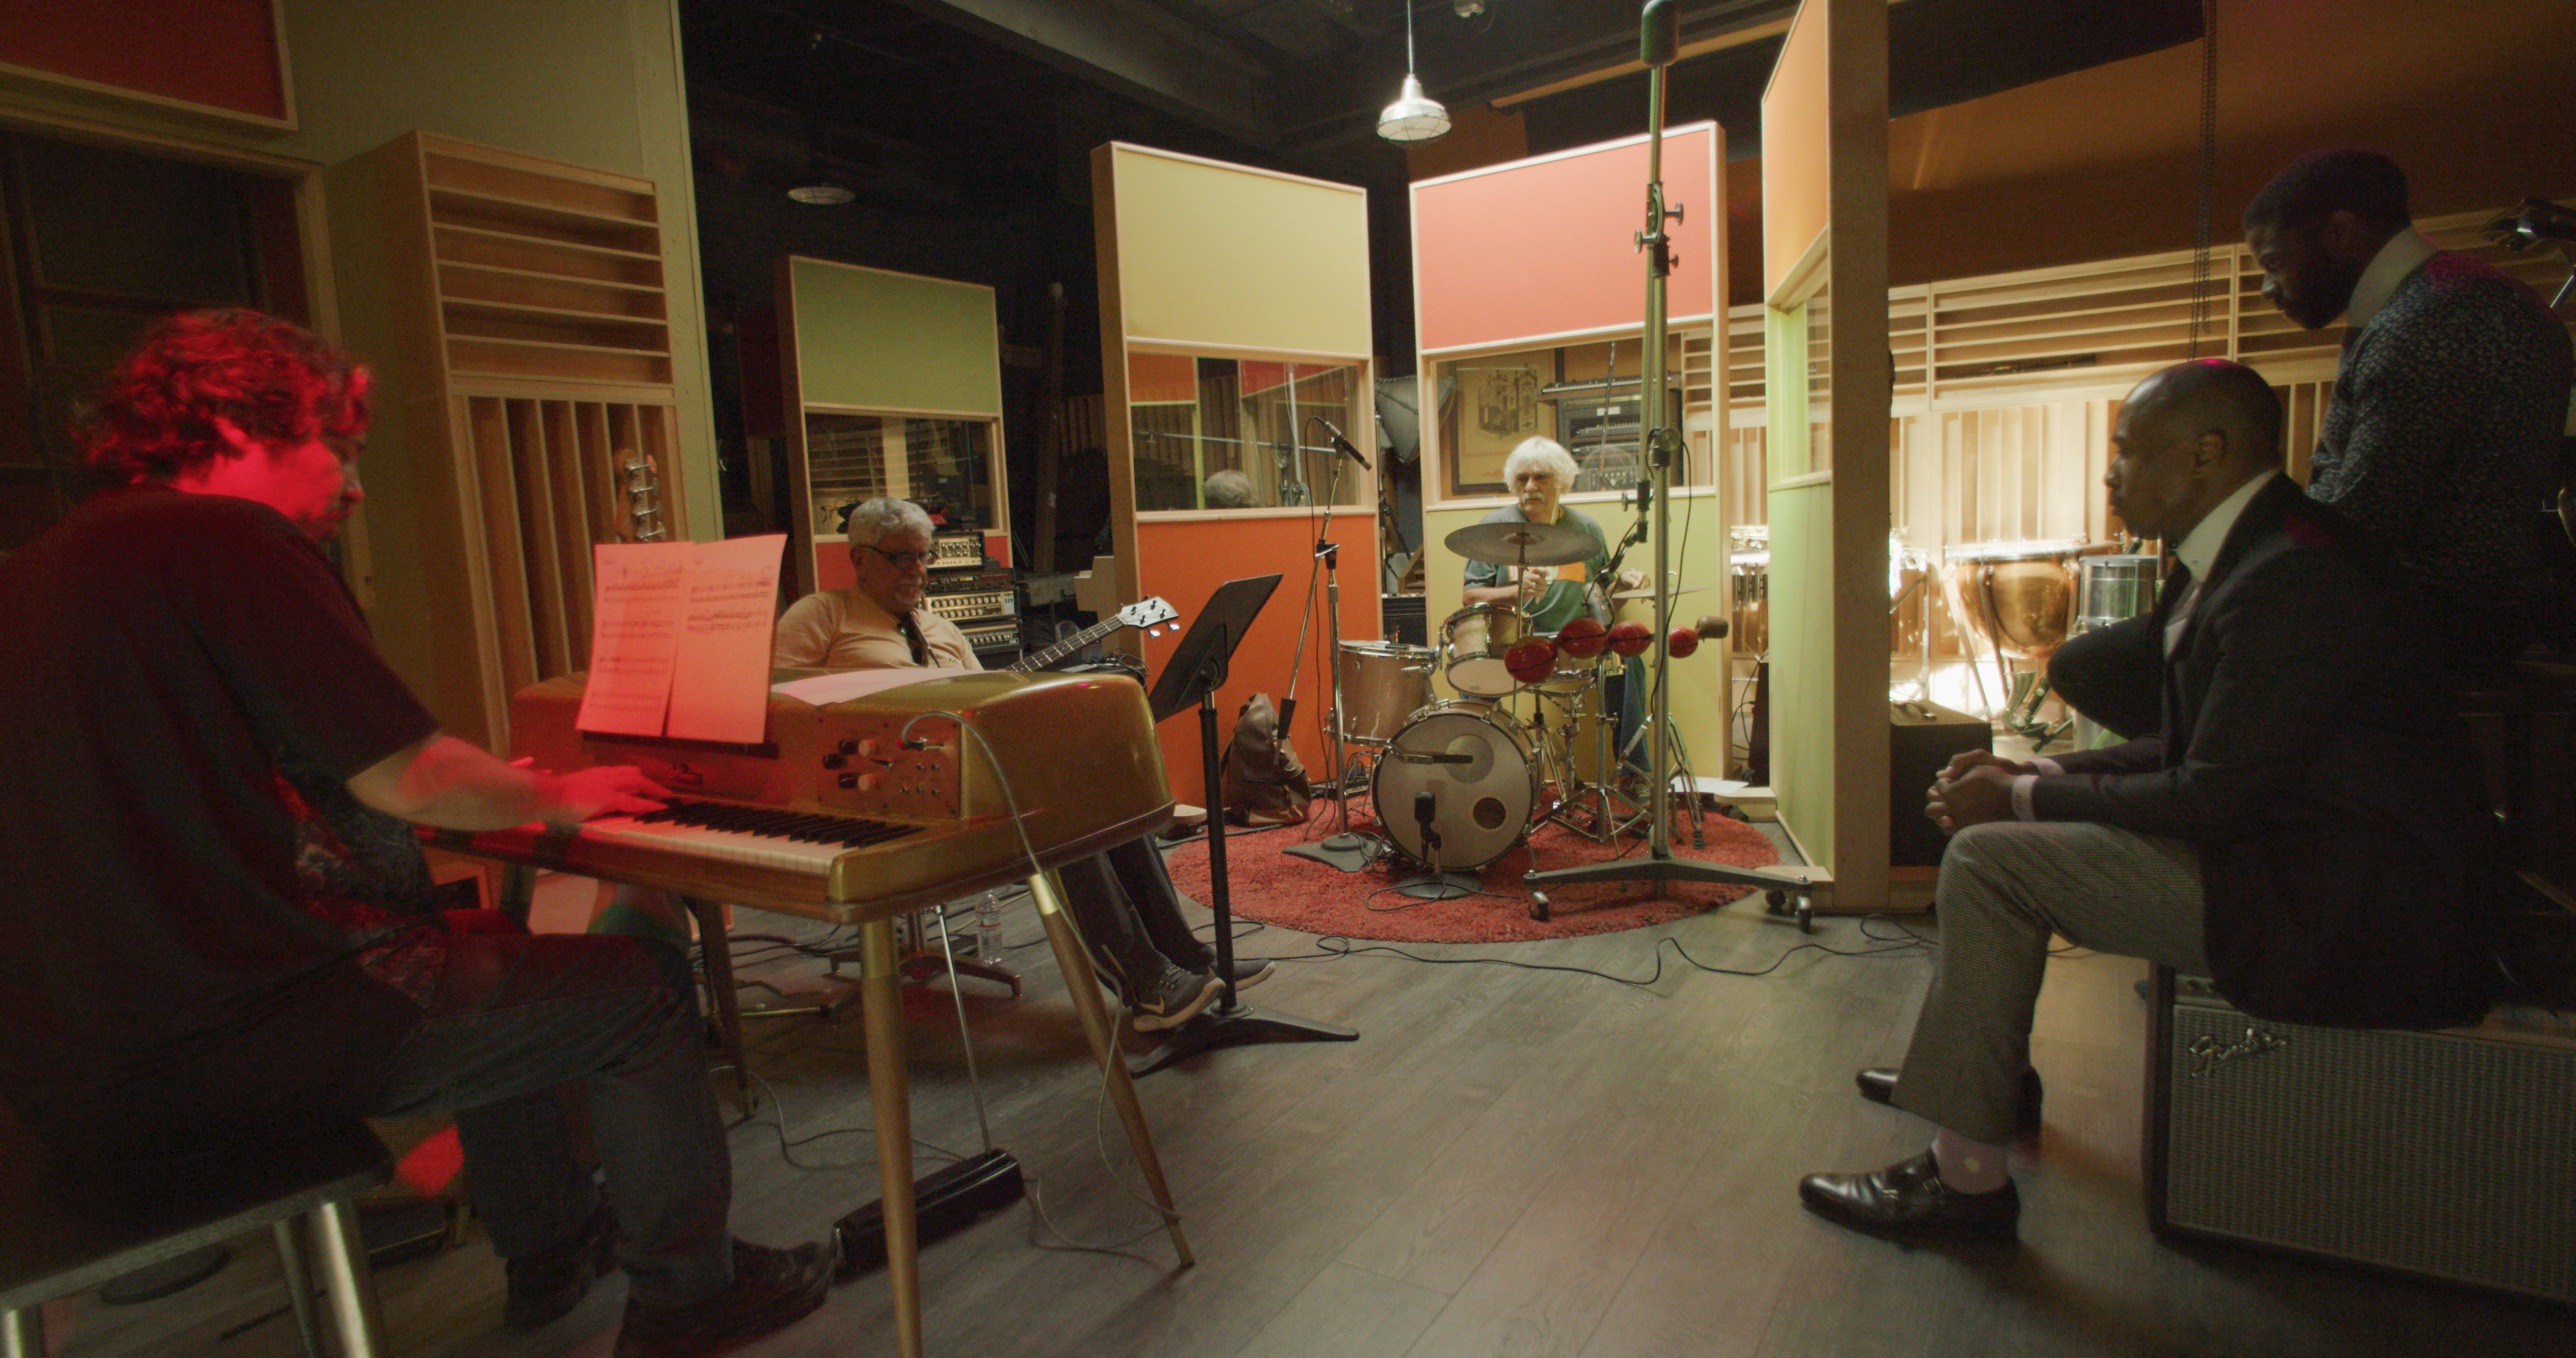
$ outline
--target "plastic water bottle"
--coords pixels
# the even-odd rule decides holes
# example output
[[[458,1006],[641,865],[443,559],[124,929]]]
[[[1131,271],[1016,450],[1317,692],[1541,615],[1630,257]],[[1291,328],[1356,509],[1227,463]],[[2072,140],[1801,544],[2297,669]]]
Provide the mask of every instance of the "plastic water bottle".
[[[975,955],[988,960],[998,957],[1001,951],[1000,928],[1001,903],[996,892],[987,890],[978,901],[975,912]]]

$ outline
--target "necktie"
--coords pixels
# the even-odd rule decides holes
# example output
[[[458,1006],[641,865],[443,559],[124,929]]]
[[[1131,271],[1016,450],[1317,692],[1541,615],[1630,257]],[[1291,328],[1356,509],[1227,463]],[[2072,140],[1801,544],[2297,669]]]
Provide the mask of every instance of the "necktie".
[[[909,648],[915,665],[923,668],[931,665],[930,652],[925,638],[913,614],[908,612],[898,617],[897,622]]]
[[[2200,589],[2200,582],[2194,578],[2188,567],[2179,567],[2166,586],[2175,601],[2167,613],[2163,637],[2165,654],[2170,656],[2188,623]]]

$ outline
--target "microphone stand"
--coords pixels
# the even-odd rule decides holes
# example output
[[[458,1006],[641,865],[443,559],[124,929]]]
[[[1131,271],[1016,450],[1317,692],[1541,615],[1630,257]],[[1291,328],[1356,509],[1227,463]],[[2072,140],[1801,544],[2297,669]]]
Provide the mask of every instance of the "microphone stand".
[[[1589,882],[1649,882],[1662,893],[1685,882],[1765,888],[1776,907],[1790,890],[1800,894],[1799,919],[1804,923],[1811,877],[1798,871],[1745,869],[1674,857],[1671,850],[1673,740],[1668,711],[1670,619],[1670,492],[1673,460],[1682,447],[1676,412],[1667,409],[1668,280],[1672,259],[1666,221],[1682,217],[1680,208],[1666,209],[1660,170],[1668,69],[1677,52],[1679,18],[1676,0],[1646,0],[1641,13],[1640,60],[1649,70],[1649,168],[1644,229],[1635,240],[1647,257],[1640,424],[1654,496],[1654,684],[1649,722],[1652,727],[1649,840],[1644,855],[1525,874],[1533,919],[1549,918],[1548,887]],[[1696,803],[1696,785],[1686,792]]]
[[[1309,416],[1332,432],[1333,459],[1313,561],[1325,579],[1331,724],[1330,766],[1336,813],[1336,832],[1316,843],[1291,845],[1282,853],[1327,864],[1348,873],[1366,867],[1375,847],[1369,838],[1349,830],[1345,701],[1339,670],[1341,646],[1338,628],[1338,544],[1329,540],[1330,526],[1338,494],[1339,464],[1345,441],[1321,416]],[[1314,599],[1314,568],[1311,568],[1306,603],[1310,617]],[[1301,619],[1298,662],[1292,662],[1292,689],[1295,664],[1302,661],[1305,625]],[[1289,717],[1283,712],[1281,723],[1283,734],[1288,730]]]

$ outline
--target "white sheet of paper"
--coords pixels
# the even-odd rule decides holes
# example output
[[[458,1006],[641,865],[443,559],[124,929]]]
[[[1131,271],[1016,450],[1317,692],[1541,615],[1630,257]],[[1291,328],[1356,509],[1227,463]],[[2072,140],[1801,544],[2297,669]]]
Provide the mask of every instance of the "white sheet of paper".
[[[684,590],[693,543],[606,544],[594,545],[595,611],[588,680],[575,724],[578,730],[657,737],[663,734],[679,640]]]
[[[895,668],[842,671],[778,683],[772,687],[772,692],[796,698],[817,706],[840,702],[912,684],[962,676],[963,671],[901,667]]]
[[[777,589],[786,537],[777,534],[694,544],[681,617],[666,732],[670,737],[749,744],[764,740]]]

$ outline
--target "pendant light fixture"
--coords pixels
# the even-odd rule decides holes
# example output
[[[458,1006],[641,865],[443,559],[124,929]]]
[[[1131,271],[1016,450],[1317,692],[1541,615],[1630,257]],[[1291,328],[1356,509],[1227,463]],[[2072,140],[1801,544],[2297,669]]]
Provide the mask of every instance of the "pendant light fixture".
[[[1425,95],[1415,71],[1412,7],[1414,0],[1405,0],[1406,17],[1407,70],[1398,97],[1379,115],[1378,132],[1382,138],[1399,143],[1425,142],[1438,138],[1449,130],[1451,121],[1444,107]]]

